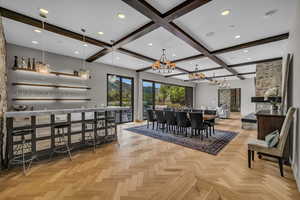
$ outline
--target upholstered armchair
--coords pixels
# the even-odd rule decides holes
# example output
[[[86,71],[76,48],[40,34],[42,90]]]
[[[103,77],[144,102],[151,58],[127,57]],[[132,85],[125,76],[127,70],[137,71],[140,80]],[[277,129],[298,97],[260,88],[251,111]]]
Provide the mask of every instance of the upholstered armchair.
[[[224,104],[222,106],[217,109],[218,117],[224,119],[226,119],[230,117],[230,111],[228,107],[228,105]]]
[[[250,169],[251,167],[251,157],[253,162],[254,158],[254,152],[256,152],[262,155],[273,157],[278,159],[278,162],[280,170],[281,176],[285,176],[283,174],[283,163],[282,159],[285,146],[289,132],[293,120],[293,116],[296,110],[297,109],[293,107],[289,108],[289,109],[280,132],[279,141],[276,147],[269,148],[265,140],[253,140],[249,141],[248,146],[248,165]]]

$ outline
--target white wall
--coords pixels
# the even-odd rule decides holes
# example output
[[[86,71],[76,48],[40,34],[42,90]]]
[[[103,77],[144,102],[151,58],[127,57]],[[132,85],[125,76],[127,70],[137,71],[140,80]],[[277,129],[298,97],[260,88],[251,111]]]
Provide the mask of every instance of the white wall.
[[[293,69],[292,84],[291,90],[288,92],[292,92],[292,105],[297,108],[299,109],[300,105],[300,93],[299,91],[300,81],[299,77],[300,73],[300,19],[300,1],[297,2],[296,12],[290,31],[288,52],[294,55]],[[300,144],[299,127],[300,119],[299,111],[298,109],[296,116],[294,124],[293,135],[294,141],[293,148],[294,146],[293,155],[292,167],[298,186],[299,191],[300,189]]]
[[[231,88],[241,88],[241,114],[244,115],[248,114],[252,112],[255,112],[255,104],[251,102],[251,97],[255,97],[255,85],[254,78],[250,78],[252,79],[238,80],[233,80],[229,81],[231,86]],[[197,85],[196,90],[196,102],[194,103],[196,107],[206,106],[209,107],[217,107],[218,105],[218,88],[219,87],[210,85],[207,83],[201,83]]]
[[[65,103],[61,102],[50,102],[46,104],[38,102],[34,105],[36,109],[47,108],[74,108],[84,106],[92,106],[104,104],[106,105],[107,101],[107,74],[113,74],[130,77],[134,78],[134,109],[135,119],[142,119],[142,81],[143,79],[186,86],[195,87],[194,83],[185,82],[181,80],[170,78],[166,78],[162,76],[151,73],[143,72],[137,73],[136,71],[105,64],[93,62],[94,63],[87,63],[87,69],[90,70],[92,78],[86,81],[78,79],[64,77],[63,79],[55,76],[43,75],[32,73],[17,72],[12,70],[14,60],[14,56],[36,58],[37,60],[41,60],[41,51],[11,44],[7,44],[7,48],[8,87],[8,103],[10,108],[15,103],[10,100],[16,93],[16,87],[12,86],[12,83],[17,81],[22,82],[62,84],[82,85],[91,87],[92,89],[85,92],[75,91],[69,92],[67,89],[65,95],[69,93],[74,93],[75,97],[79,97],[89,98],[93,99],[89,102],[80,103],[72,102]],[[55,71],[73,73],[73,70],[78,70],[82,68],[81,65],[82,60],[74,58],[46,52],[45,57],[46,62],[51,65],[51,70]],[[49,95],[45,92],[46,97],[53,95],[50,90]]]

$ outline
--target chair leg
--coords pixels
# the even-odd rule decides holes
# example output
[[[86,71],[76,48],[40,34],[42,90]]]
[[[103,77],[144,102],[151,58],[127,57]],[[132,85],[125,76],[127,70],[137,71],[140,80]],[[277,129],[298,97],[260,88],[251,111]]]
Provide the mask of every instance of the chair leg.
[[[284,177],[283,170],[283,163],[282,158],[278,158],[278,162],[280,170],[280,173],[282,177]]]
[[[147,119],[147,128],[149,128],[149,121]]]
[[[154,130],[155,122],[152,122],[152,130]]]
[[[252,153],[252,161],[254,161],[255,152],[253,150]]]
[[[248,150],[248,167],[251,168],[251,157],[252,151],[250,150]]]

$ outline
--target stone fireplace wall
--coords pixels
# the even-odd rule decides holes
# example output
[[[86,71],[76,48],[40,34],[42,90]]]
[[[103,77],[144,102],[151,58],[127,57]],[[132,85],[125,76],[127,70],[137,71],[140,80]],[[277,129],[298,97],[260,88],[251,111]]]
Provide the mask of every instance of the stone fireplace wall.
[[[2,167],[3,151],[1,151],[5,148],[4,143],[5,124],[4,123],[3,116],[7,108],[7,87],[6,83],[7,79],[6,68],[6,54],[4,32],[3,34],[2,18],[0,14],[0,170]]]
[[[281,91],[282,83],[282,62],[280,59],[279,61],[269,62],[258,64],[257,63],[256,70],[256,97],[263,97],[266,91],[270,88],[276,87],[278,88],[279,96]],[[271,105],[272,104],[266,103],[256,103],[256,111],[262,110],[266,110],[270,109]]]

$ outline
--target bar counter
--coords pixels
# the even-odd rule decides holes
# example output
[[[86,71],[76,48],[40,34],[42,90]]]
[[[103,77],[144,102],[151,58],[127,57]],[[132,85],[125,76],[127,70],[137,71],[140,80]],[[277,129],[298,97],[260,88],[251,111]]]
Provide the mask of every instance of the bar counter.
[[[40,110],[30,111],[8,112],[5,113],[7,133],[6,137],[5,160],[5,167],[9,168],[10,164],[9,162],[15,155],[15,146],[21,142],[18,137],[14,136],[14,132],[26,129],[31,129],[32,131],[31,137],[26,137],[26,142],[31,143],[31,154],[38,158],[47,157],[52,151],[54,147],[56,137],[54,127],[59,124],[63,123],[68,125],[68,129],[66,135],[68,144],[72,147],[72,150],[81,149],[87,147],[86,134],[93,133],[100,133],[101,137],[98,137],[101,139],[100,143],[105,143],[117,140],[117,133],[116,112],[129,110],[129,107],[121,107],[110,106],[106,107],[83,108],[69,109]]]

